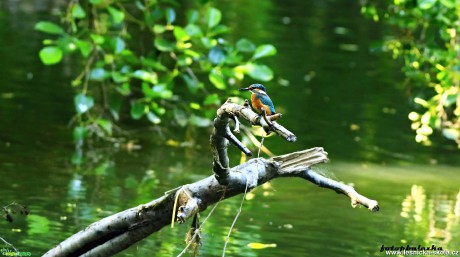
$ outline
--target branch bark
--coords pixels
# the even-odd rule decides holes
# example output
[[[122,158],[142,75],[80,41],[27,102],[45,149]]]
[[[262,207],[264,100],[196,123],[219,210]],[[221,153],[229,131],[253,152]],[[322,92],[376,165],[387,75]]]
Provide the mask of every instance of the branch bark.
[[[46,253],[44,256],[110,256],[115,254],[153,233],[170,224],[174,212],[176,222],[183,223],[195,214],[204,210],[209,206],[221,200],[243,193],[247,185],[250,190],[273,179],[281,177],[299,177],[322,187],[329,188],[350,198],[353,206],[362,205],[373,211],[379,210],[378,203],[359,194],[351,187],[324,177],[314,172],[310,167],[316,164],[323,163],[328,161],[327,153],[320,147],[305,150],[271,158],[271,159],[258,158],[252,159],[243,164],[230,168],[228,164],[227,147],[228,143],[241,144],[238,148],[245,153],[249,152],[230,131],[229,124],[230,119],[238,123],[237,117],[245,119],[254,125],[259,125],[276,133],[288,141],[295,141],[295,135],[276,122],[270,126],[247,106],[241,106],[228,101],[217,110],[217,117],[214,122],[215,127],[211,136],[211,145],[214,158],[213,175],[191,184],[184,185],[148,203],[118,213],[91,224],[86,228],[70,237]],[[177,199],[177,210],[173,209]]]

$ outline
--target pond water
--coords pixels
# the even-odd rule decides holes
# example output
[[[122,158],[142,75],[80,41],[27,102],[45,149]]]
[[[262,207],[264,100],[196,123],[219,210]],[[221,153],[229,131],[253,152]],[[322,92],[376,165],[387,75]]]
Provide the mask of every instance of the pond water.
[[[280,122],[293,131],[299,139],[296,143],[287,143],[276,137],[266,139],[264,144],[277,155],[321,145],[328,151],[331,162],[315,169],[344,183],[353,183],[360,193],[379,201],[382,211],[373,214],[364,208],[352,209],[347,198],[299,179],[279,179],[255,190],[245,202],[227,247],[227,256],[386,256],[381,250],[382,246],[435,246],[460,251],[460,185],[459,150],[451,143],[440,137],[434,138],[434,146],[425,147],[415,143],[407,116],[412,106],[401,84],[403,78],[399,71],[399,62],[385,55],[370,53],[369,45],[391,30],[361,17],[358,4],[347,1],[286,1],[273,0],[269,1],[218,1],[217,5],[224,10],[224,22],[232,27],[232,37],[246,37],[258,43],[274,43],[279,53],[270,63],[275,69],[277,79],[266,85],[279,110],[285,115]],[[74,70],[71,61],[52,67],[42,66],[37,57],[42,37],[33,30],[33,25],[65,5],[65,1],[2,0],[0,7],[0,207],[15,201],[27,205],[31,214],[26,218],[14,214],[14,223],[0,222],[0,236],[22,251],[37,256],[95,220],[158,197],[171,188],[211,175],[211,157],[207,143],[209,130],[193,131],[195,145],[187,147],[175,147],[163,144],[155,130],[142,128],[133,133],[140,150],[128,151],[122,147],[84,150],[85,164],[73,165],[78,156],[71,141],[71,130],[68,125],[73,113],[72,91],[68,82]],[[221,256],[225,238],[242,200],[239,196],[220,203],[203,227],[203,242],[199,256]],[[120,256],[176,256],[183,249],[186,226],[177,226],[173,229],[167,227],[118,255]],[[237,164],[240,156],[235,148],[231,148],[232,163]],[[256,249],[248,247],[249,243],[261,243],[271,247]],[[185,137],[179,136],[173,140],[181,141]]]

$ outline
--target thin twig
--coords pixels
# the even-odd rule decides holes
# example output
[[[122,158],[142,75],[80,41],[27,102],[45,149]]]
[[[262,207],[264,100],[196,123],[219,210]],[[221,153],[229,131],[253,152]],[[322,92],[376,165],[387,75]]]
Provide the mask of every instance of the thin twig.
[[[244,201],[247,193],[248,185],[248,181],[249,181],[247,177],[246,178],[246,185],[242,200],[241,201],[240,206],[234,219],[232,224],[230,228],[227,236],[225,242],[223,250],[222,257],[225,257],[226,248],[229,240],[229,238],[233,229],[234,225],[235,225],[238,218],[241,212]]]
[[[8,242],[4,239],[1,237],[0,236],[0,240],[1,240],[8,246],[13,248],[15,252],[19,252],[19,250],[12,245],[12,244]]]

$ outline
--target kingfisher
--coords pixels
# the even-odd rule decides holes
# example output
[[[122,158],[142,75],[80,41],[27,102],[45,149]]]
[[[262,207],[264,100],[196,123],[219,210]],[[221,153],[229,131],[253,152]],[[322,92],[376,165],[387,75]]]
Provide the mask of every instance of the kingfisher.
[[[251,104],[254,109],[260,114],[262,114],[262,109],[263,107],[267,116],[268,116],[276,114],[275,108],[273,103],[270,98],[266,92],[266,87],[261,84],[253,84],[246,88],[240,88],[239,91],[250,91],[252,92],[251,99]]]

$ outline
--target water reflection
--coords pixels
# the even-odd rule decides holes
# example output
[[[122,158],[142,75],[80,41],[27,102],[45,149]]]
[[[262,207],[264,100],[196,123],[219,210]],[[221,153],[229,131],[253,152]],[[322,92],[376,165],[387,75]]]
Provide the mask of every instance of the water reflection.
[[[422,186],[413,185],[410,192],[402,202],[402,206],[401,217],[405,218],[404,230],[405,238],[400,242],[415,245],[422,244],[422,246],[429,245],[441,246],[444,249],[457,250],[459,240],[458,233],[458,229],[460,217],[460,192],[451,194],[441,193],[436,193],[427,197],[425,190]]]
[[[245,36],[258,43],[275,43],[279,54],[273,62],[278,78],[267,85],[281,111],[286,114],[281,122],[298,134],[299,142],[288,145],[275,136],[264,142],[276,155],[316,146],[324,146],[333,161],[325,167],[339,180],[355,183],[358,191],[378,200],[383,209],[374,215],[363,209],[351,209],[348,199],[300,180],[284,179],[273,181],[271,188],[261,188],[249,194],[228,246],[227,256],[383,256],[379,251],[382,244],[436,244],[454,249],[460,245],[459,214],[460,210],[458,166],[443,166],[447,163],[458,164],[458,153],[440,139],[439,144],[429,148],[416,145],[406,117],[409,109],[406,96],[398,85],[401,80],[396,63],[390,57],[370,55],[366,48],[372,40],[378,38],[386,30],[360,17],[358,3],[334,0],[289,1],[218,1],[218,6],[225,10],[224,21],[231,26],[233,37]],[[185,131],[169,128],[171,136],[162,136],[157,130],[139,129],[143,124],[125,124],[136,130],[131,134],[138,139],[125,147],[115,145],[106,149],[73,149],[68,121],[73,114],[72,90],[67,84],[74,70],[73,62],[64,62],[62,66],[46,67],[39,63],[37,55],[42,39],[33,29],[34,22],[43,19],[68,2],[57,1],[1,0],[0,5],[0,36],[5,42],[0,47],[0,94],[0,206],[15,201],[29,206],[31,216],[26,219],[18,218],[12,223],[0,222],[0,235],[21,250],[40,255],[57,243],[96,220],[163,195],[165,191],[210,175],[212,159],[208,147],[209,130],[189,128]],[[203,244],[199,256],[221,256],[224,241],[241,200],[239,197],[221,202],[203,229]],[[118,256],[176,256],[185,246],[186,225],[166,228],[123,252]],[[250,243],[276,244],[275,248],[255,249],[248,247]],[[230,150],[232,165],[239,163],[240,153],[231,146]]]

